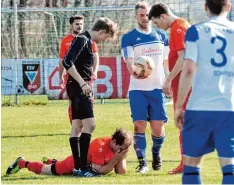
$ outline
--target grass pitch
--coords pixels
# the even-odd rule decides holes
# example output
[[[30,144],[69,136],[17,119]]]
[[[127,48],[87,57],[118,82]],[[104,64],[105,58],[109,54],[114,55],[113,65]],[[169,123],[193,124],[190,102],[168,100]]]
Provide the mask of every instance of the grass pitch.
[[[135,167],[138,165],[133,147],[132,148],[127,159],[128,161],[128,173],[125,175],[116,175],[113,173],[103,177],[91,178],[77,178],[70,176],[55,176],[37,175],[24,169],[16,174],[9,176],[5,176],[6,168],[19,156],[24,156],[27,160],[36,161],[40,160],[44,156],[52,157],[59,159],[63,159],[71,154],[69,143],[69,138],[70,126],[67,114],[68,101],[53,101],[45,105],[32,105],[17,107],[2,107],[2,133],[1,137],[2,141],[1,154],[1,179],[3,184],[181,184],[181,175],[166,175],[167,171],[177,166],[180,160],[178,137],[178,131],[173,122],[173,109],[171,104],[167,109],[169,120],[166,126],[166,137],[164,145],[162,149],[163,166],[161,171],[153,171],[151,168],[151,148],[152,144],[149,126],[147,129],[147,154],[148,164],[150,168],[150,172],[144,175],[135,173]],[[93,134],[92,138],[103,136],[108,136],[112,134],[116,128],[121,127],[131,130],[133,133],[133,127],[130,116],[130,110],[128,100],[109,100],[102,104],[98,100],[94,107],[97,127]],[[221,182],[221,172],[218,161],[215,153],[206,156],[203,162],[201,171],[203,183],[210,184],[217,184]]]

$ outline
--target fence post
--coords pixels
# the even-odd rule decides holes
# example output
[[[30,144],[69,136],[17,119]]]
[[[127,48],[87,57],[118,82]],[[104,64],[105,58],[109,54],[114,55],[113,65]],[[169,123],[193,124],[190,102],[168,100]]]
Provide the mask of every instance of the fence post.
[[[17,4],[17,0],[14,0],[14,49],[15,49],[14,51],[16,63],[15,82],[16,87],[15,98],[15,104],[18,105],[19,103],[19,99],[18,92],[17,87],[18,89],[18,63],[19,55],[18,50],[19,52],[18,47],[18,15]]]

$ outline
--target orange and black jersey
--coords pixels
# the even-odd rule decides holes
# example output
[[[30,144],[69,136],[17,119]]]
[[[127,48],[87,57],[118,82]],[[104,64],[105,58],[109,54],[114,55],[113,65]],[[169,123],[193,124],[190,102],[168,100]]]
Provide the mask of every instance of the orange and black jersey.
[[[81,76],[85,81],[90,81],[91,79],[93,64],[94,62],[92,48],[92,42],[90,34],[86,31],[76,36],[72,42],[69,50],[63,61],[63,64],[66,69],[67,70],[74,65]],[[68,82],[69,81],[75,81],[69,74]]]

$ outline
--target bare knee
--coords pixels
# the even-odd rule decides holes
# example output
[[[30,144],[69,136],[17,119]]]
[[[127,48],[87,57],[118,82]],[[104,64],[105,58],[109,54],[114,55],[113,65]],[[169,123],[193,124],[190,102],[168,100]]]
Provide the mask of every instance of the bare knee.
[[[81,120],[75,119],[77,120],[72,120],[72,127],[70,135],[70,137],[79,137],[81,134],[83,129],[83,125]]]
[[[84,127],[83,130],[84,133],[90,133],[90,134],[94,131],[96,127],[95,120],[94,118],[89,118],[82,120],[82,122]]]
[[[144,121],[135,121],[134,124],[134,131],[137,133],[145,133],[146,127],[146,122]]]
[[[151,131],[153,136],[159,137],[163,136],[165,131],[164,128],[164,121],[151,121],[150,123]]]
[[[199,166],[201,162],[202,157],[194,157],[184,156],[184,165],[196,167],[200,167]]]
[[[51,166],[52,165],[44,165],[42,168],[42,169],[40,174],[45,175],[52,175]]]

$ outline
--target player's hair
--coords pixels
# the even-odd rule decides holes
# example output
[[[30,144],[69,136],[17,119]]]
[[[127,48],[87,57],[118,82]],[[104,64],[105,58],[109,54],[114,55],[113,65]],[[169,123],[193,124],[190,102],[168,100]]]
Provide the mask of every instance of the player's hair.
[[[138,2],[135,6],[135,12],[136,14],[137,10],[141,8],[142,9],[147,9],[149,6],[147,2],[145,1],[140,1],[142,2]]]
[[[157,3],[153,5],[150,10],[149,15],[149,20],[153,19],[152,18],[152,17],[157,18],[159,18],[161,15],[162,14],[170,15],[171,13],[170,9],[169,8],[166,4],[162,3]]]
[[[129,147],[132,143],[132,137],[130,133],[126,130],[122,128],[118,128],[120,129],[116,129],[116,130],[112,136],[112,140],[115,140],[116,141],[116,145],[120,145],[127,144]]]
[[[96,31],[105,30],[106,32],[106,33],[110,34],[111,38],[114,39],[115,39],[117,31],[118,28],[116,23],[113,22],[113,21],[106,17],[102,17],[98,19],[94,24],[92,28],[92,31]]]
[[[84,20],[84,17],[81,15],[74,15],[70,17],[69,20],[70,25],[72,25],[73,24],[75,20]]]
[[[229,2],[229,0],[206,0],[206,4],[209,9],[211,12],[212,13],[216,15],[217,15],[221,14],[228,4]]]

